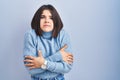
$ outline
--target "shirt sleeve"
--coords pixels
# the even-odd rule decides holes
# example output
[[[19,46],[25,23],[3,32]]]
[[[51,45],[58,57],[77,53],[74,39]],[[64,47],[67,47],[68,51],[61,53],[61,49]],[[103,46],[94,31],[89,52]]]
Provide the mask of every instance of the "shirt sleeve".
[[[62,61],[62,56],[60,52],[60,51],[55,52],[57,53],[52,54],[52,55],[45,58],[47,61],[57,62],[58,61]]]
[[[37,54],[36,47],[36,43],[34,39],[35,36],[29,31],[25,33],[24,40],[24,44],[23,55],[24,57],[29,55],[30,56],[35,56],[36,58]],[[35,74],[37,72],[41,73],[45,71],[42,69],[34,69],[30,70],[29,67],[26,67],[30,74]],[[28,63],[23,63],[26,64]]]
[[[69,64],[63,61],[58,62],[54,62],[48,61],[47,66],[47,70],[51,71],[52,72],[62,73],[66,73],[70,71],[72,67],[73,64]],[[67,45],[67,49],[65,51],[72,53],[71,43],[70,42],[70,38],[68,34],[64,31],[60,34],[61,47],[65,45],[66,44]]]
[[[35,36],[30,32],[26,32],[24,38],[24,46],[23,53],[24,57],[30,55],[30,56],[34,56],[37,57],[37,51],[36,47]],[[58,61],[62,60],[62,57],[59,51],[54,54],[50,56],[45,58],[47,61],[55,62]],[[26,67],[30,74],[33,75],[47,71],[42,69],[40,68],[38,68],[30,70],[29,71],[29,67]],[[27,64],[26,62],[25,64]]]

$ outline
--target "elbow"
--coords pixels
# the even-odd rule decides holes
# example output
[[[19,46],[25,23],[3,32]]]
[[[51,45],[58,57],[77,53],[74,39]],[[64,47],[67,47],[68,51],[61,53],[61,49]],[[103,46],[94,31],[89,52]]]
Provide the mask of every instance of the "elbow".
[[[64,69],[63,73],[67,73],[71,71],[72,67],[71,63],[70,65],[69,63]]]
[[[38,72],[34,69],[31,69],[31,70],[27,67],[26,67],[29,74],[32,75],[36,75],[37,73]]]
[[[30,71],[29,67],[26,67],[25,65],[25,67],[30,75],[35,75],[36,73],[37,72],[32,69]]]
[[[71,69],[67,69],[63,71],[63,73],[67,73],[70,72]]]
[[[31,75],[35,75],[35,73],[31,70],[29,70],[29,74]]]
[[[33,75],[38,74],[33,70],[28,70],[28,73],[31,75]]]
[[[31,69],[28,70],[28,71],[30,75],[34,75],[39,74],[44,72],[46,71],[40,68],[36,68],[34,69],[29,70]]]

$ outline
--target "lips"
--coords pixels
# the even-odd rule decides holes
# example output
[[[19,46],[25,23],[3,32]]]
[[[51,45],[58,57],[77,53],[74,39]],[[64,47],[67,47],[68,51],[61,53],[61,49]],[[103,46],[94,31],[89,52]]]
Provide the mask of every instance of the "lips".
[[[45,27],[50,27],[50,25],[42,25]]]
[[[46,26],[50,26],[48,25],[43,25]]]

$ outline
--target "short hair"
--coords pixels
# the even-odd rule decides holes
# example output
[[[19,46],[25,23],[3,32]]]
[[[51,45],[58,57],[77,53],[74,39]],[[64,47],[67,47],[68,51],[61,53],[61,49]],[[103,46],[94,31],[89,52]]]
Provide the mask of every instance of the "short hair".
[[[63,24],[61,19],[57,11],[52,5],[48,4],[49,5],[44,5],[39,8],[34,15],[32,21],[31,20],[31,25],[32,29],[35,29],[36,34],[40,36],[42,36],[42,32],[43,32],[40,27],[40,22],[41,16],[44,10],[49,10],[52,15],[53,21],[54,26],[52,34],[52,37],[56,38],[58,35],[60,31],[63,27]]]

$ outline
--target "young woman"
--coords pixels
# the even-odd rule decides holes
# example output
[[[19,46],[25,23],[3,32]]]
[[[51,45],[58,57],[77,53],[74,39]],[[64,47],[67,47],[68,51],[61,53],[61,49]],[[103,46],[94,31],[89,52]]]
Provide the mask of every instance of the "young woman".
[[[24,56],[24,61],[25,65],[31,76],[32,80],[65,80],[64,77],[64,73],[66,73],[70,71],[72,67],[73,59],[72,51],[71,48],[69,35],[61,28],[63,28],[63,24],[59,15],[55,8],[51,5],[43,5],[38,9],[33,18],[31,24],[32,29],[28,31],[25,33],[24,48],[23,52]]]

